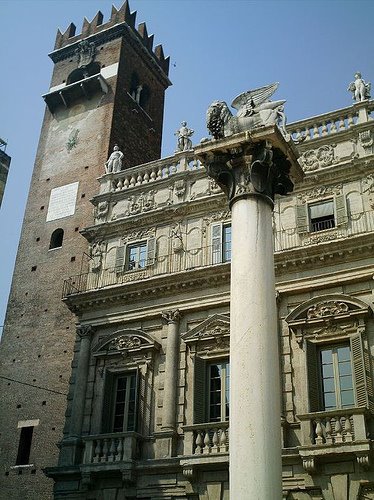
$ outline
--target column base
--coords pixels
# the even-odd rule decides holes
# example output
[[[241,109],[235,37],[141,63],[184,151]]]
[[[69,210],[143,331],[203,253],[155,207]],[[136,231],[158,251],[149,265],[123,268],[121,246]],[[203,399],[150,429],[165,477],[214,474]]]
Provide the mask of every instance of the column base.
[[[156,439],[157,443],[156,449],[157,453],[156,458],[164,458],[176,456],[177,440],[177,432],[173,429],[163,429],[153,434]]]

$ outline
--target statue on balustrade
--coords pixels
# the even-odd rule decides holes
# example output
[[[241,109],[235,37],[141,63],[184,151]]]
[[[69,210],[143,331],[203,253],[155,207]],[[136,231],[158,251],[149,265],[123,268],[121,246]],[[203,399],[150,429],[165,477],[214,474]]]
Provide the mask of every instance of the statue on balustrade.
[[[177,148],[176,152],[180,152],[185,151],[192,149],[192,142],[190,138],[193,134],[194,130],[188,128],[186,123],[188,122],[184,121],[180,124],[183,125],[173,134],[177,136]]]
[[[350,84],[347,90],[353,93],[352,100],[353,98],[356,102],[360,102],[371,98],[370,93],[371,87],[371,83],[369,82],[366,83],[362,78],[361,72],[357,72],[354,77],[355,78],[354,82],[350,83]]]
[[[220,101],[213,102],[208,109],[207,114],[207,127],[212,136],[217,139],[229,136],[244,131],[255,129],[259,127],[277,124],[287,139],[287,134],[285,129],[286,119],[284,112],[284,106],[285,100],[272,101],[268,100],[278,87],[279,83],[275,83],[253,90],[248,91],[241,94],[233,100],[231,106],[237,110],[237,115],[233,116],[226,102]]]
[[[105,164],[105,167],[106,173],[116,173],[121,171],[122,169],[122,160],[124,156],[124,155],[120,150],[118,146],[119,145],[115,145],[113,151]]]

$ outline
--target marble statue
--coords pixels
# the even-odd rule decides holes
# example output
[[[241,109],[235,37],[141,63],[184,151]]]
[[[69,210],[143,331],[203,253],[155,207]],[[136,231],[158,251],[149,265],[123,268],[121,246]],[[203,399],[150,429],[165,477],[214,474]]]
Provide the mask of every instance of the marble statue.
[[[223,138],[242,131],[249,130],[264,126],[277,124],[280,128],[283,134],[287,136],[285,128],[286,118],[284,112],[284,106],[285,100],[272,101],[268,100],[278,87],[279,83],[275,83],[253,90],[245,92],[236,97],[232,103],[232,107],[237,110],[237,115],[234,117],[225,101],[214,101],[207,110],[207,127],[212,136],[216,139]]]
[[[194,130],[188,128],[187,126],[187,122],[184,120],[181,124],[181,128],[180,128],[176,131],[174,135],[176,135],[178,140],[177,144],[177,148],[176,152],[179,152],[188,150],[192,148],[192,142],[190,138],[193,134]]]
[[[357,102],[363,101],[371,98],[370,94],[371,84],[370,82],[367,83],[363,80],[360,72],[357,72],[354,76],[355,80],[349,86],[347,90],[353,93],[352,99],[353,99]]]
[[[118,146],[116,145],[115,144],[113,151],[105,164],[105,167],[106,173],[116,173],[121,171],[122,167],[122,160],[124,156],[124,154],[120,151]]]

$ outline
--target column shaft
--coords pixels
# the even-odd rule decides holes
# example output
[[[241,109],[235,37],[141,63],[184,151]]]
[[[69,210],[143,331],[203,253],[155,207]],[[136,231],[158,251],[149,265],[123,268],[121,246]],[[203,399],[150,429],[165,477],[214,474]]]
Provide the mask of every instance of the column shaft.
[[[248,198],[235,200],[232,206],[231,305],[230,362],[231,373],[230,388],[230,497],[236,500],[279,500],[282,494],[280,432],[280,408],[279,353],[277,329],[272,226],[272,207],[263,197],[254,195]]]
[[[175,430],[176,400],[177,391],[178,371],[179,349],[179,323],[171,320],[168,324],[168,332],[166,352],[165,371],[164,394],[163,403],[162,426],[162,430]]]
[[[78,437],[81,436],[83,420],[88,371],[90,352],[91,335],[86,335],[81,337],[80,349],[79,354],[78,363],[75,380],[74,391],[70,421],[70,436],[74,436]]]

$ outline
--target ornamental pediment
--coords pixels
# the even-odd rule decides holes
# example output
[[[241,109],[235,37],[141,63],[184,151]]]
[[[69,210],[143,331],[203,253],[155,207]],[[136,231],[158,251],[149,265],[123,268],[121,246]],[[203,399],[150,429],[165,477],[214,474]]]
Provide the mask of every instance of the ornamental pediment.
[[[182,335],[182,339],[188,344],[193,342],[202,341],[209,341],[225,337],[229,338],[230,330],[230,320],[228,316],[221,314],[215,314],[206,319],[183,334]]]
[[[297,342],[300,344],[306,339],[312,340],[316,338],[329,340],[336,339],[365,330],[365,318],[369,315],[370,311],[369,306],[359,299],[342,294],[329,294],[321,296],[315,297],[301,304],[285,318],[291,331],[295,334]]]
[[[150,335],[141,330],[129,329],[119,330],[104,338],[101,338],[93,349],[93,353],[97,356],[123,354],[159,349],[161,345]]]

